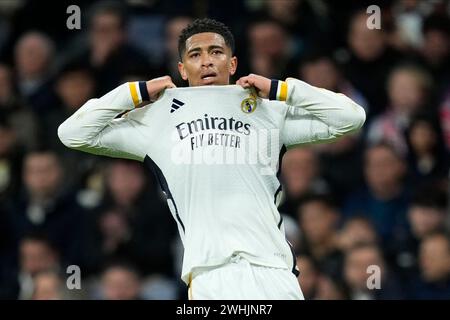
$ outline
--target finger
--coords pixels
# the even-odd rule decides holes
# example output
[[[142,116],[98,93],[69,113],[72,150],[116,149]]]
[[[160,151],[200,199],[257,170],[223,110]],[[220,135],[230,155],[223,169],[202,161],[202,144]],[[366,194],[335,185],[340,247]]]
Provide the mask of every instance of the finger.
[[[246,81],[250,86],[254,86],[255,84],[255,78],[251,76],[247,76],[249,77],[245,77],[247,78]]]
[[[248,76],[244,77],[243,77],[238,80],[237,84],[238,84],[245,88],[248,88],[252,86],[251,82],[248,80],[250,80]]]
[[[246,81],[244,82],[243,80],[240,84],[243,88],[248,88],[252,86]]]
[[[251,75],[246,75],[248,76],[244,76],[239,79],[241,79],[248,82],[250,82],[255,78]]]
[[[243,85],[246,81],[246,77],[241,77],[241,78],[237,80],[236,84],[241,85]]]

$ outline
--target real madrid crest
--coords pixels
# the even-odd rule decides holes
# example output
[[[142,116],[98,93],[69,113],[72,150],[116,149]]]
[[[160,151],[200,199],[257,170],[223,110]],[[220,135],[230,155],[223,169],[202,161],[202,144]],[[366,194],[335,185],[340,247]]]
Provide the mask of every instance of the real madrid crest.
[[[245,113],[251,113],[255,110],[257,106],[257,102],[255,98],[254,97],[250,97],[245,99],[241,102],[241,110]]]
[[[254,88],[250,88],[250,97],[245,99],[241,102],[241,110],[245,113],[251,113],[256,110],[257,104],[257,96],[256,92]]]

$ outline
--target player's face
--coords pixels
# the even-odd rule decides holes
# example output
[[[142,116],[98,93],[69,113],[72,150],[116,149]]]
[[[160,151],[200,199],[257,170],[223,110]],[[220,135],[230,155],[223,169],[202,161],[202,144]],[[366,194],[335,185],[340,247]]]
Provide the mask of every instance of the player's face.
[[[186,40],[186,49],[182,58],[182,62],[179,62],[178,67],[181,75],[184,80],[188,80],[190,86],[219,85],[225,85],[229,84],[229,77],[235,73],[237,65],[237,58],[232,56],[231,49],[227,46],[223,37],[218,34],[209,32],[195,34]]]

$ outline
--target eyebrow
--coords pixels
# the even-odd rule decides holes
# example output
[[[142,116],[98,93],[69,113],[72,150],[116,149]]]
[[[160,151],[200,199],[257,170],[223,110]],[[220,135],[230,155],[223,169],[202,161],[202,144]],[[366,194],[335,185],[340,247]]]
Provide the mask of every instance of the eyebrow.
[[[212,45],[208,47],[208,51],[215,49],[219,49],[223,50],[225,49],[221,46],[217,45]],[[197,51],[201,51],[201,48],[200,47],[196,47],[191,49],[187,52],[188,55],[193,52]]]

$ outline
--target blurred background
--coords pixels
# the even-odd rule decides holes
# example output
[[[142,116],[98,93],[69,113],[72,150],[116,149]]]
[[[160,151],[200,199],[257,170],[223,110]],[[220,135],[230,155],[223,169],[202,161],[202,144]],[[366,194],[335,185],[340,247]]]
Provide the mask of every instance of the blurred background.
[[[187,299],[187,289],[179,278],[183,251],[174,222],[158,186],[141,163],[88,155],[65,148],[57,138],[56,127],[89,99],[100,96],[124,82],[170,75],[178,86],[185,86],[176,70],[178,33],[196,17],[211,17],[226,23],[235,35],[239,64],[236,79],[251,72],[271,78],[295,77],[322,88],[344,93],[364,107],[368,116],[364,129],[333,143],[289,150],[282,159],[284,198],[279,208],[284,217],[288,239],[295,247],[303,292],[307,299],[450,299],[449,176],[450,125],[450,3],[444,0],[341,1],[325,0],[204,0],[51,1],[0,0],[0,299]],[[69,290],[66,285],[68,265],[79,265],[81,272],[81,290]],[[374,3],[381,8],[381,29],[368,30],[366,8]],[[381,289],[369,290],[366,285],[368,265],[378,265],[381,271]],[[81,10],[81,29],[67,29],[67,6],[77,4]]]

